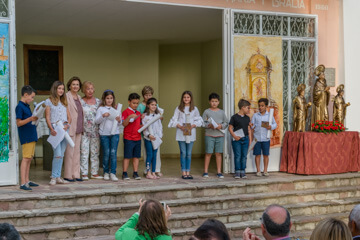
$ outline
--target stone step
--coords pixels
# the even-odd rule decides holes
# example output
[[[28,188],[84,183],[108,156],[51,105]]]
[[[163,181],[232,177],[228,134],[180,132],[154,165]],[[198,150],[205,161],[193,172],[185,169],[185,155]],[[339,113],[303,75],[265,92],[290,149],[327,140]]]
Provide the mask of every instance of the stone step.
[[[109,236],[113,236],[118,229],[126,220],[122,219],[120,220],[109,220],[86,222],[67,223],[20,227],[17,228],[24,240],[51,239],[89,239],[86,237],[90,237],[100,236],[104,237]],[[311,231],[320,220],[329,217],[335,217],[344,220],[348,218],[348,213],[338,213],[334,214],[312,216],[298,216],[292,217],[293,226],[292,229],[292,234],[298,232]],[[253,229],[257,235],[261,236],[260,220],[255,221],[247,221],[228,223],[225,224],[232,238],[241,238],[243,229],[244,231],[247,226]],[[172,232],[174,240],[188,239],[196,229],[196,227],[191,227],[189,228],[182,228],[174,229],[170,228]]]
[[[353,206],[360,203],[360,187],[345,187],[341,189],[335,189],[331,188],[319,190],[314,193],[314,190],[309,190],[290,192],[263,194],[246,194],[223,197],[203,198],[189,199],[185,201],[181,199],[172,200],[168,200],[167,204],[171,207],[172,211],[178,218],[171,227],[190,227],[190,223],[198,225],[191,220],[198,215],[222,217],[226,223],[227,222],[255,219],[259,218],[265,206],[274,203],[279,203],[288,207],[292,216],[301,215],[307,215],[326,214],[350,211]],[[133,214],[138,208],[138,203],[127,203],[123,204],[103,204],[84,206],[36,209],[30,210],[4,211],[0,213],[0,220],[3,222],[8,222],[17,226],[22,226],[42,224],[62,223],[84,221],[115,219],[127,218]],[[183,221],[188,218],[192,221]],[[294,197],[293,194],[296,196],[301,195],[301,197]]]
[[[105,188],[100,183],[99,187],[95,184],[89,190],[65,191],[66,187],[59,187],[62,191],[54,192],[42,192],[40,187],[39,192],[27,193],[18,193],[2,194],[0,197],[0,211],[27,209],[35,209],[55,207],[84,206],[115,203],[131,203],[136,202],[141,198],[146,199],[150,198],[161,199],[185,199],[183,200],[205,197],[228,196],[240,194],[254,194],[261,193],[265,194],[277,192],[295,192],[305,190],[312,190],[332,188],[340,188],[350,186],[360,186],[360,174],[348,173],[350,174],[344,174],[320,176],[299,176],[295,175],[288,178],[260,178],[253,180],[246,180],[236,181],[231,179],[202,181],[195,184],[186,183],[160,185],[158,186],[142,186],[138,184],[128,185],[122,182],[116,185]]]

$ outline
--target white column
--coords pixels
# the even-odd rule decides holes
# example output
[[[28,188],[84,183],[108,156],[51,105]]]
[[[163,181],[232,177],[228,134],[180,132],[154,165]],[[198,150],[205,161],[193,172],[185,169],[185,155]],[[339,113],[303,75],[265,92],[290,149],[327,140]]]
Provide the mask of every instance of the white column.
[[[346,121],[345,119],[346,127],[351,131],[360,131],[360,75],[359,68],[360,60],[359,62],[360,52],[360,30],[359,26],[360,20],[360,16],[359,12],[360,6],[360,0],[344,0],[343,3],[344,29],[344,54],[345,76],[345,101],[351,103],[347,111]]]

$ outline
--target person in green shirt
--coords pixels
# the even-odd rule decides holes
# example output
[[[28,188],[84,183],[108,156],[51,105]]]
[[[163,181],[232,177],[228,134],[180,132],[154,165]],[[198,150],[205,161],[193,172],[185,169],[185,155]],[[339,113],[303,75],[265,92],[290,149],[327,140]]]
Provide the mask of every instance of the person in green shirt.
[[[128,221],[115,233],[115,240],[172,240],[172,237],[170,231],[167,226],[167,221],[171,214],[170,206],[166,206],[166,212],[160,202],[156,200],[145,200],[139,199],[139,211],[132,215]]]

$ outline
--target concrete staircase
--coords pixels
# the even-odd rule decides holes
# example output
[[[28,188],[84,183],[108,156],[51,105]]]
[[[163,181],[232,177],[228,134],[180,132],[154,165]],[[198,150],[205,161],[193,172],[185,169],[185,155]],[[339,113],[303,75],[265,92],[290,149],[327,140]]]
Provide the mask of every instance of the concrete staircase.
[[[138,208],[138,199],[154,198],[166,202],[171,207],[173,214],[169,220],[168,224],[174,239],[188,239],[197,227],[208,218],[215,218],[225,223],[233,239],[240,239],[243,230],[249,226],[259,235],[261,235],[260,223],[259,219],[265,207],[270,204],[276,203],[286,206],[291,214],[293,223],[292,232],[293,237],[308,238],[318,221],[324,218],[331,216],[346,220],[350,211],[354,205],[360,203],[360,174],[355,173],[321,176],[299,176],[287,174],[265,178],[250,177],[250,179],[237,181],[230,177],[220,180],[213,178],[206,181],[190,181],[178,180],[177,184],[164,182],[159,185],[143,186],[138,182],[130,187],[125,187],[115,183],[113,188],[105,188],[74,191],[66,191],[9,195],[1,194],[0,199],[0,222],[8,222],[14,224],[25,240],[36,239],[93,239],[101,240],[114,239],[114,234],[117,230]]]

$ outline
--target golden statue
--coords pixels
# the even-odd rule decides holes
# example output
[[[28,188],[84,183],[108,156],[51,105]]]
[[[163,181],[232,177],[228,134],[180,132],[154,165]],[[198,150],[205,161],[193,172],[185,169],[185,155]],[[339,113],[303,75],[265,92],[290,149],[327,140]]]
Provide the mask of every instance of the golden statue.
[[[308,108],[312,105],[310,101],[307,105],[306,103],[305,94],[305,88],[306,88],[305,84],[299,84],[297,88],[298,96],[295,97],[293,101],[293,131],[296,132],[305,132],[306,130],[306,121],[308,114]]]
[[[311,124],[315,123],[320,120],[323,120],[328,121],[329,119],[328,110],[328,106],[330,97],[330,93],[329,91],[330,89],[327,85],[325,77],[325,66],[323,65],[319,65],[315,70],[315,75],[318,77],[314,86],[313,93],[313,101],[314,107],[313,105],[312,111]]]
[[[333,120],[341,123],[344,124],[344,120],[346,115],[346,108],[351,105],[350,104],[349,102],[347,103],[345,103],[345,101],[343,97],[344,93],[344,85],[342,84],[338,86],[336,90],[337,94],[334,99],[333,112]]]

